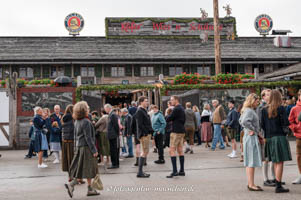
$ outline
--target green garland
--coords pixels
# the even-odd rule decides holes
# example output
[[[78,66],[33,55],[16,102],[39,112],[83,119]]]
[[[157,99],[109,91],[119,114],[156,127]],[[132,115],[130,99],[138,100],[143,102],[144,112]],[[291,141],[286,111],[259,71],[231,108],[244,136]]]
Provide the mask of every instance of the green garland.
[[[169,21],[174,21],[178,23],[189,23],[194,21],[202,23],[210,23],[214,21],[214,19],[212,18],[208,18],[204,20],[201,20],[201,18],[187,18],[189,19],[181,18],[168,18],[164,19],[152,18],[116,18],[118,19],[110,18],[105,18],[105,28],[106,38],[109,39],[123,39],[121,38],[128,39],[199,39],[199,36],[171,36],[173,35],[165,36],[166,35],[160,36],[151,36],[153,35],[145,36],[109,36],[108,31],[108,25],[110,22],[113,23],[121,23],[127,21],[138,23],[149,20],[150,21],[157,23],[165,23]],[[234,24],[234,32],[235,38],[237,38],[236,19],[237,18],[232,17],[228,17],[226,18],[220,18],[220,23],[227,24]],[[209,39],[213,39],[215,37],[213,36],[209,36]],[[226,39],[227,36],[221,36],[222,39]]]
[[[81,101],[82,99],[82,91],[86,90],[87,91],[103,91],[108,92],[124,90],[129,90],[146,89],[154,89],[157,87],[152,85],[132,84],[134,85],[89,85],[81,86],[76,89],[76,102]]]
[[[185,85],[165,85],[161,88],[160,89],[160,98],[165,95],[166,91],[179,90],[205,89],[253,89],[259,96],[261,92],[261,88],[272,88],[270,89],[277,87],[296,87],[301,88],[301,81],[278,81],[276,82],[255,82],[251,83],[233,84],[207,84]],[[77,102],[82,100],[82,91],[85,90],[91,91],[92,90],[96,91],[95,90],[108,92],[124,90],[130,90],[143,89],[147,90],[150,89],[154,89],[157,87],[153,85],[134,84],[136,85],[93,85],[81,86],[76,89],[76,100]]]
[[[261,92],[261,88],[269,88],[282,87],[280,86],[286,87],[291,86],[296,87],[300,87],[301,89],[301,81],[278,81],[276,82],[258,82],[252,83],[232,84],[206,84],[186,85],[167,85],[162,88],[161,89],[161,96],[165,96],[166,91],[177,90],[183,90],[202,89],[254,89],[259,96]]]

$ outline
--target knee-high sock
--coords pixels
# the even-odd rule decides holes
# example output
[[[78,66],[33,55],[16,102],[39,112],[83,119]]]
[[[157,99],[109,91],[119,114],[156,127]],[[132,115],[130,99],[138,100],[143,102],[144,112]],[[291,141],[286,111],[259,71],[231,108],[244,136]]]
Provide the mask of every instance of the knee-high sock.
[[[173,168],[173,173],[177,173],[177,167],[176,156],[172,156],[171,159],[172,164]]]
[[[55,159],[59,160],[59,153],[60,152],[57,151],[53,152],[53,153],[55,157]]]
[[[268,180],[268,163],[267,162],[263,162],[262,170],[263,174],[263,178],[265,182],[266,181]]]
[[[145,158],[144,157],[140,157],[139,160],[139,169],[138,174],[143,174],[143,167],[145,160]]]
[[[180,162],[180,172],[184,172],[184,156],[179,156]]]
[[[277,179],[275,177],[274,163],[270,162],[269,165],[270,163],[270,167],[272,179],[273,180]]]

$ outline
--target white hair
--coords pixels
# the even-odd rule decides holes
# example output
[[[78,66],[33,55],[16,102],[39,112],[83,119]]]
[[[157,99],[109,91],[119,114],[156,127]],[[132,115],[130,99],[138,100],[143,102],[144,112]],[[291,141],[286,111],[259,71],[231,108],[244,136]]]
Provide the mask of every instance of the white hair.
[[[136,106],[137,105],[135,101],[132,101],[131,104],[132,106]]]
[[[59,108],[60,110],[60,105],[55,105],[54,108]]]
[[[36,115],[38,111],[38,110],[42,109],[42,108],[38,106],[34,108],[34,115]]]
[[[212,104],[213,103],[219,104],[219,101],[215,99],[216,100],[212,100]]]
[[[112,105],[110,104],[106,104],[105,103],[104,108],[107,108],[112,109]]]
[[[128,113],[128,109],[127,108],[123,108],[122,110],[121,108],[121,112],[126,113]]]

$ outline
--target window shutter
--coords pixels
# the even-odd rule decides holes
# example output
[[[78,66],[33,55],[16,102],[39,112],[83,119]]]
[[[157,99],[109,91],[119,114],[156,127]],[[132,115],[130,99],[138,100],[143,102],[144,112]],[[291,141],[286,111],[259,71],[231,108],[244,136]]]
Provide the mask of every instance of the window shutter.
[[[169,66],[167,65],[163,65],[163,75],[165,76],[169,76]]]
[[[131,77],[132,75],[132,65],[126,65],[125,68],[125,76]]]
[[[101,78],[102,74],[102,65],[96,65],[95,68],[95,76],[99,78]]]
[[[134,68],[134,76],[139,77],[140,75],[140,66],[139,65],[135,65]]]
[[[50,66],[43,66],[43,72],[42,77],[45,78],[49,78],[50,76]]]
[[[67,65],[65,66],[64,67],[64,75],[69,77],[73,76],[71,74],[71,65]]]
[[[81,74],[80,69],[80,65],[74,65],[74,77],[80,76]]]
[[[159,66],[154,66],[154,74],[155,76],[159,76],[161,73],[161,65],[157,65]]]
[[[215,65],[213,63],[211,66],[210,72],[211,76],[214,76],[215,74]]]
[[[104,65],[104,76],[107,77],[111,77],[111,66],[106,65],[105,67]]]

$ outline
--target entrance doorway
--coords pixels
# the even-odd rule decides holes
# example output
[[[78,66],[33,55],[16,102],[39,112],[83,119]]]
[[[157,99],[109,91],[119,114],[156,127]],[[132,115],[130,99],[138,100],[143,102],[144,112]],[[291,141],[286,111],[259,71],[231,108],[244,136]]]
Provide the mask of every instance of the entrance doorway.
[[[113,106],[117,106],[121,104],[123,108],[123,104],[126,103],[129,105],[131,104],[132,98],[133,95],[130,93],[128,94],[121,95],[115,96],[106,96],[105,99],[105,103],[111,104]]]

